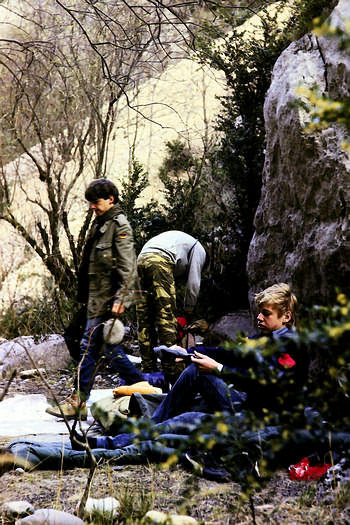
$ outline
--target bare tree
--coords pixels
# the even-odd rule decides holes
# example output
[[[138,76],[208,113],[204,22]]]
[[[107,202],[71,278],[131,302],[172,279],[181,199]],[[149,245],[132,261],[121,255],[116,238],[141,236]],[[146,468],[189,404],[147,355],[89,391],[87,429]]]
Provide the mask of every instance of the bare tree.
[[[12,28],[12,38],[0,39],[0,66],[3,82],[0,88],[1,105],[0,124],[3,139],[2,148],[0,190],[2,200],[0,217],[12,225],[24,238],[43,261],[62,291],[71,295],[74,285],[74,279],[90,217],[88,213],[85,222],[76,239],[71,229],[70,214],[74,206],[81,205],[76,190],[87,171],[97,178],[105,175],[109,138],[114,126],[119,99],[144,75],[146,79],[150,72],[144,64],[149,63],[153,69],[150,45],[141,43],[146,38],[140,30],[137,16],[132,17],[129,9],[120,10],[120,6],[111,4],[103,19],[84,16],[85,28],[52,1],[46,0],[37,7],[23,1],[15,14],[16,26]],[[110,45],[97,54],[83,35],[88,31],[103,41],[110,39],[109,21],[118,20],[113,36],[114,45]],[[109,62],[108,71],[118,82],[111,82],[105,67],[101,67],[101,58]],[[154,46],[154,62],[160,63]]]
[[[263,5],[275,0],[186,0],[182,1],[164,0],[138,0],[134,3],[127,0],[82,0],[78,6],[61,0],[54,1],[68,14],[81,29],[88,43],[100,58],[104,76],[117,86],[128,97],[127,89],[130,88],[130,77],[120,75],[120,67],[132,62],[138,65],[137,70],[141,76],[133,75],[132,82],[144,79],[145,75],[152,76],[170,59],[175,59],[187,56],[190,49],[195,49],[197,36],[204,30],[208,30],[208,21],[218,25],[225,22],[227,12],[232,20],[232,10],[243,11],[252,14]],[[117,70],[113,61],[113,52],[117,48],[120,59]],[[97,23],[105,38],[101,39],[101,34],[94,31]],[[132,32],[129,24],[132,20]],[[124,16],[120,17],[121,12]]]
[[[116,120],[119,101],[123,100],[142,114],[142,109],[132,102],[132,89],[162,69],[168,60],[180,57],[193,46],[196,33],[199,27],[198,8],[205,9],[214,17],[220,18],[220,10],[235,7],[232,1],[187,1],[181,2],[150,0],[140,0],[132,3],[125,0],[82,0],[68,4],[61,0],[44,0],[34,4],[26,0],[19,1],[15,6],[5,0],[0,6],[11,14],[12,20],[8,38],[0,38],[0,71],[3,81],[0,87],[0,122],[2,153],[0,167],[0,217],[15,228],[42,260],[62,291],[71,296],[74,287],[75,275],[90,218],[89,213],[79,233],[73,231],[71,219],[81,202],[79,185],[86,175],[96,177],[105,176],[109,140]],[[257,2],[247,0],[245,7],[249,7]],[[235,6],[241,10],[243,2],[238,1]]]

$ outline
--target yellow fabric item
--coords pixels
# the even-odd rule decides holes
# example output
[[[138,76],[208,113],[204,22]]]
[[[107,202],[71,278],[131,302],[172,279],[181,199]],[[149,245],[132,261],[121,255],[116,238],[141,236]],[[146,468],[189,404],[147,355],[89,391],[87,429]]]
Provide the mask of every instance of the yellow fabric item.
[[[114,397],[123,396],[127,395],[130,396],[134,393],[148,394],[152,393],[161,394],[162,392],[161,388],[154,387],[146,381],[141,381],[130,385],[126,385],[115,388],[113,392]]]

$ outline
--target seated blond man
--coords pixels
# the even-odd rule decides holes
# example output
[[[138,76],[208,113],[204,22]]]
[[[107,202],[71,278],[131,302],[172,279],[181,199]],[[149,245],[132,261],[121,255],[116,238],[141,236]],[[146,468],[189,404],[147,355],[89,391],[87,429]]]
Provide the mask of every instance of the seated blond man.
[[[191,358],[192,364],[186,368],[174,385],[168,395],[156,410],[152,417],[157,423],[161,422],[192,409],[192,404],[195,394],[199,393],[206,402],[209,411],[224,411],[235,412],[235,406],[249,399],[249,406],[253,408],[262,401],[267,407],[272,399],[276,394],[275,385],[264,389],[263,399],[259,399],[259,385],[249,377],[243,374],[237,359],[237,354],[222,347],[201,347],[200,353],[196,348],[192,349],[194,354]],[[297,298],[286,283],[278,283],[255,295],[255,303],[258,309],[257,326],[260,335],[278,339],[288,338],[292,336],[296,322]],[[236,390],[230,390],[227,384],[227,380],[243,388],[247,395],[241,393]],[[272,359],[273,364],[285,370],[284,366],[277,356]],[[292,368],[297,364],[291,357],[287,368]]]

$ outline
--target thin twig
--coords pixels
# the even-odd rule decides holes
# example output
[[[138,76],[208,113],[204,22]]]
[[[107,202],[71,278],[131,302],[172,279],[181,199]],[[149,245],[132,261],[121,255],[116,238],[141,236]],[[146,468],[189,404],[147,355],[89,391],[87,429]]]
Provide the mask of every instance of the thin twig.
[[[16,376],[17,372],[16,368],[15,370],[13,370],[9,379],[1,395],[0,396],[0,402],[4,399],[7,393],[12,382]]]

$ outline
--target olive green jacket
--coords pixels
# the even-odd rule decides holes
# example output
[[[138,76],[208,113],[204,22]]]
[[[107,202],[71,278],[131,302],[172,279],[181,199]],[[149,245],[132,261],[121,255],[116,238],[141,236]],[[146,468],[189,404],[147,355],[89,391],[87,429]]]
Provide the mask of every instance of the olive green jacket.
[[[94,220],[89,232],[86,244],[91,243],[87,266],[88,274],[88,318],[104,315],[110,311],[113,302],[118,302],[127,307],[135,301],[136,297],[137,277],[136,256],[134,246],[133,233],[129,222],[117,203],[101,217]]]

